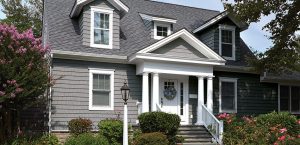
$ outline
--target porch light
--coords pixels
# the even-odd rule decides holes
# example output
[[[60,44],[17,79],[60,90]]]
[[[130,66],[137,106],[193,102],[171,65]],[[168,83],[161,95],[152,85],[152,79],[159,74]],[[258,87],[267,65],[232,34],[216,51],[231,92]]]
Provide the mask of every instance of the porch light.
[[[130,96],[130,88],[128,86],[126,81],[125,81],[123,86],[121,88],[122,99],[124,100],[124,112],[123,127],[123,145],[128,145],[128,117],[127,102]]]
[[[130,96],[130,88],[128,86],[126,81],[125,81],[123,86],[121,88],[122,99],[124,100],[124,104],[127,104],[127,102]]]

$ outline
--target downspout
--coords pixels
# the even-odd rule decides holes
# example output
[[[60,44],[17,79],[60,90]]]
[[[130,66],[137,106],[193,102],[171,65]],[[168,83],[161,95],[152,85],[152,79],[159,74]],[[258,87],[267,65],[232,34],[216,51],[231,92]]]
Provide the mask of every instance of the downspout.
[[[51,117],[52,113],[51,115],[52,105],[52,86],[49,87],[48,103],[48,110],[49,108],[48,113],[48,123],[49,135],[51,132]],[[50,58],[49,69],[49,76],[52,77],[52,62],[53,54],[50,54]]]

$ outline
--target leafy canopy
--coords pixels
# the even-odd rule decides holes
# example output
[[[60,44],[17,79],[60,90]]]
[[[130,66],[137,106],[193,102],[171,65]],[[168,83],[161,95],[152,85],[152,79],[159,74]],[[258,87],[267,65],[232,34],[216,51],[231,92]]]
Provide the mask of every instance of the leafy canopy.
[[[250,60],[250,64],[254,65],[258,71],[263,71],[267,70],[273,72],[280,72],[288,70],[293,71],[298,71],[300,67],[299,61],[300,57],[299,52],[299,42],[297,36],[295,32],[300,30],[300,1],[298,0],[236,0],[232,3],[227,0],[223,0],[225,7],[225,9],[234,14],[241,20],[249,24],[253,22],[258,22],[262,16],[268,16],[275,13],[275,18],[265,25],[263,28],[271,33],[270,39],[274,42],[274,47],[270,48],[264,53],[257,53],[257,59]]]
[[[3,23],[16,26],[18,30],[22,32],[31,28],[33,31],[35,36],[41,36],[42,28],[42,22],[43,4],[43,0],[0,0],[1,3],[3,7],[2,11],[6,16],[6,18],[0,21]]]

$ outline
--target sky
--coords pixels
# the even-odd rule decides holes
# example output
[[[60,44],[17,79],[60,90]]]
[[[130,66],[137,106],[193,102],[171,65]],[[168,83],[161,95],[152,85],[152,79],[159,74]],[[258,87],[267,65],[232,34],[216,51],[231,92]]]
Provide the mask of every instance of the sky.
[[[269,37],[266,37],[271,35],[263,29],[262,31],[262,27],[273,18],[270,16],[268,17],[263,17],[260,22],[256,23],[251,23],[248,29],[240,33],[242,38],[246,43],[253,51],[258,50],[256,51],[264,52],[268,47],[269,49],[272,45],[272,41],[267,38]],[[221,0],[155,0],[157,1],[171,3],[189,6],[214,10],[223,11],[224,9]],[[5,18],[5,16],[0,10],[0,19],[1,19]],[[2,9],[2,7],[0,4],[0,9]]]

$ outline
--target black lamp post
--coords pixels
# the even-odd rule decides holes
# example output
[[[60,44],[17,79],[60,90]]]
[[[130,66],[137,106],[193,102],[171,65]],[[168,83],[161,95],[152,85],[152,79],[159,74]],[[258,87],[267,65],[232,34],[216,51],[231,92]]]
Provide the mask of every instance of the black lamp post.
[[[130,88],[128,86],[126,81],[125,81],[123,86],[121,88],[122,99],[124,100],[124,118],[123,122],[124,120],[123,125],[123,145],[128,145],[128,119],[127,102],[130,96]]]

